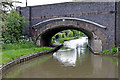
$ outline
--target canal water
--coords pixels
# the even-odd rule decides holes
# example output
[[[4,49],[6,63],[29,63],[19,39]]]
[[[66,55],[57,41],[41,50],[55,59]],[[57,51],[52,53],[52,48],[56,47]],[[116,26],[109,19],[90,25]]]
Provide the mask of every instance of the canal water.
[[[83,37],[81,38],[72,40],[64,42],[64,47],[63,47],[59,50],[57,52],[42,56],[36,58],[31,60],[17,65],[7,70],[3,75],[4,78],[117,78],[118,76],[118,61],[117,57],[111,57],[105,56],[93,55],[89,50],[87,47],[88,40],[87,37]]]

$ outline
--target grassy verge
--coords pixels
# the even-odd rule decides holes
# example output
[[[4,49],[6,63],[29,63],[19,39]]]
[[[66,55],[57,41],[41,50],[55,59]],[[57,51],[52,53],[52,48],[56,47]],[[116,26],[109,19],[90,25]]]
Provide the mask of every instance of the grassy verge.
[[[47,47],[39,47],[35,45],[30,42],[22,42],[24,43],[10,44],[3,44],[2,47],[2,54],[0,54],[0,57],[2,61],[1,60],[0,64],[4,64],[8,62],[9,61],[21,56],[30,54],[36,52],[48,50],[53,48]]]
[[[60,38],[57,40],[61,43],[64,43],[65,40],[68,40],[76,38],[77,37],[66,37],[64,38]]]
[[[60,38],[59,37],[58,42],[63,44],[65,40],[68,40],[76,38],[77,37],[66,37],[64,38]],[[54,41],[51,42],[54,43],[55,43],[55,39]]]
[[[110,54],[114,55],[115,54],[120,54],[120,52],[117,51],[117,47],[113,46],[111,50],[107,49],[101,52],[104,54]]]

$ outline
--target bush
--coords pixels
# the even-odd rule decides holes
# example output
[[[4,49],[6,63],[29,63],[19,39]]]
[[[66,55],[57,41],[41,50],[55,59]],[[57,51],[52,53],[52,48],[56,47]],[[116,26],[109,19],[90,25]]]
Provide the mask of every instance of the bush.
[[[107,49],[103,51],[101,52],[103,53],[109,53],[111,52]]]
[[[6,17],[6,21],[4,22],[6,22],[4,27],[1,28],[3,28],[2,33],[3,42],[6,43],[13,43],[17,42],[21,39],[23,38],[21,36],[25,35],[24,34],[24,23],[26,22],[24,17],[21,17],[19,13],[17,11],[13,10],[13,11],[9,13]]]
[[[73,31],[72,33],[71,29],[67,35],[67,37],[73,37]]]
[[[61,38],[62,38],[63,33],[62,35],[62,33],[58,33],[60,39]]]
[[[116,54],[117,52],[117,48],[116,47],[112,47],[111,52],[112,54]]]
[[[72,30],[73,34],[73,37],[80,36],[80,31],[74,30]]]

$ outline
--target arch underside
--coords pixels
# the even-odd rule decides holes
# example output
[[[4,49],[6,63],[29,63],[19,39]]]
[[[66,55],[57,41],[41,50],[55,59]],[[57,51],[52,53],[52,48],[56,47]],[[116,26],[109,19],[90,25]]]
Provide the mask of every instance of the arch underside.
[[[103,50],[103,47],[108,45],[107,38],[105,36],[101,31],[102,29],[97,26],[93,24],[88,23],[81,21],[76,21],[66,20],[64,21],[59,21],[50,23],[39,29],[34,36],[34,40],[35,40],[37,45],[42,46],[50,46],[52,45],[51,40],[52,36],[53,36],[57,33],[61,31],[69,29],[73,29],[78,30],[84,33],[88,36],[88,45],[92,50],[94,52],[99,52]],[[103,30],[105,30],[104,28]]]

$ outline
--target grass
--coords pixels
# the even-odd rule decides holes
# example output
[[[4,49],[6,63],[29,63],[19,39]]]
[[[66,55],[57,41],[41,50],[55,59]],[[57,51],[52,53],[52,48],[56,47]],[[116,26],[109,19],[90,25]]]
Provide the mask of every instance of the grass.
[[[117,47],[114,46],[110,49],[112,50],[106,49],[103,51],[101,52],[104,54],[120,54],[118,51],[117,53]]]
[[[66,40],[77,38],[75,37],[66,37],[64,38],[60,38],[57,40],[61,43],[64,43],[65,39]]]
[[[0,58],[2,61],[1,60],[0,64],[4,64],[7,63],[7,62],[12,60],[16,58],[21,56],[26,55],[37,52],[42,51],[48,50],[53,48],[47,47],[39,47],[35,45],[30,42],[26,42],[28,41],[20,43],[13,44],[9,43],[11,44],[3,44],[2,47],[2,54],[0,54]]]
[[[22,42],[20,43],[21,42],[17,43],[12,44],[12,43],[7,44],[3,44],[2,47],[3,52],[5,50],[6,51],[7,50],[11,50],[16,49],[14,50],[21,49],[30,48],[39,47],[35,45],[31,42],[25,41]]]
[[[68,40],[76,38],[77,37],[67,37],[63,38],[58,38],[58,42],[63,44],[65,40]],[[52,43],[55,43],[55,40],[52,40]]]

